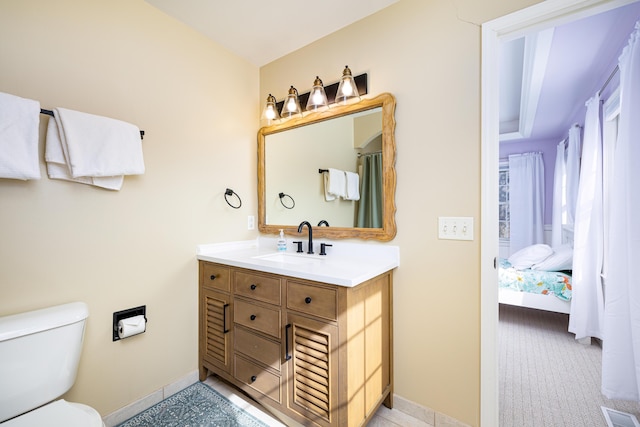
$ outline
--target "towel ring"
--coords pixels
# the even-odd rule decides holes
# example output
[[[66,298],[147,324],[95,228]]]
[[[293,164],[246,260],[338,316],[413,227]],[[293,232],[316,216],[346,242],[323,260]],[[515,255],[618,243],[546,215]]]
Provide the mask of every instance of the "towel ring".
[[[242,205],[242,203],[241,199],[237,193],[236,193],[231,189],[226,188],[225,195],[224,195],[226,203],[231,207],[235,209],[239,209]],[[233,196],[234,194],[237,198],[238,200],[238,205],[236,206],[230,203],[228,198],[226,197],[229,196]]]
[[[293,209],[295,206],[295,202],[293,198],[289,195],[282,192],[280,192],[279,195],[280,201],[283,206],[287,209]],[[284,202],[283,198],[288,197],[291,201],[291,206],[287,206]]]

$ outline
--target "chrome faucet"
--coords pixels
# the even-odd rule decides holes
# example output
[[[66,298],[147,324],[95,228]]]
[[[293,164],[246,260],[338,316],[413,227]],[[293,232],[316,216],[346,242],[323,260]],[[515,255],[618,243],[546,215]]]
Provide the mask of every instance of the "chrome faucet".
[[[302,221],[304,222],[301,222],[298,228],[298,233],[301,233],[305,225],[308,227],[308,249],[307,253],[309,254],[313,254],[314,253],[313,249],[312,228],[311,224],[307,221]]]

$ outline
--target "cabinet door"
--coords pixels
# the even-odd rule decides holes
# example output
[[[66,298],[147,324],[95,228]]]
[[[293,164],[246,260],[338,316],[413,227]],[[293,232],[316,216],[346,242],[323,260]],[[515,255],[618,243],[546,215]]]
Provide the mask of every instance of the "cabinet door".
[[[200,327],[200,351],[201,363],[206,362],[220,368],[225,372],[230,373],[232,360],[231,353],[233,345],[232,340],[232,333],[231,314],[233,309],[231,301],[230,295],[215,291],[205,288],[201,288]]]
[[[338,336],[337,327],[331,324],[301,316],[288,312],[285,330],[285,356],[288,360],[287,364],[288,378],[289,383],[288,404],[289,409],[321,426],[338,426],[338,420],[338,365]]]

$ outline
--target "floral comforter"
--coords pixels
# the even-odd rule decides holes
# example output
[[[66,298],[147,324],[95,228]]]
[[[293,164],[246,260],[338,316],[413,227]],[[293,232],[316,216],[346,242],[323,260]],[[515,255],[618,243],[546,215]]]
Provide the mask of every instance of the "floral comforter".
[[[572,290],[571,283],[571,276],[562,272],[553,272],[527,269],[525,270],[517,270],[505,259],[500,259],[499,264],[499,286],[503,288],[508,288],[517,291],[548,295],[552,294],[562,300],[567,301],[571,299]]]

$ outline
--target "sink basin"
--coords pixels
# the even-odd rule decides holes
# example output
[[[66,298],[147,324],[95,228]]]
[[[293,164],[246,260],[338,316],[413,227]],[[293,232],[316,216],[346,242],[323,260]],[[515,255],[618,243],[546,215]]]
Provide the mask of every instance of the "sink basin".
[[[293,264],[300,265],[318,262],[323,260],[312,255],[295,254],[283,253],[273,253],[271,254],[263,255],[254,257],[254,258],[264,260],[287,264]]]

